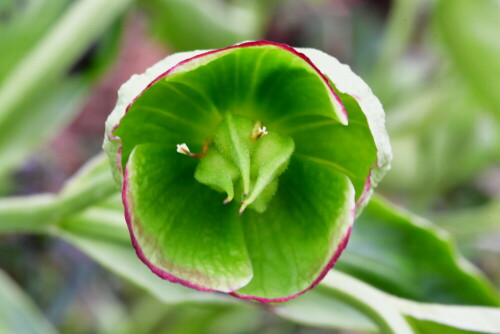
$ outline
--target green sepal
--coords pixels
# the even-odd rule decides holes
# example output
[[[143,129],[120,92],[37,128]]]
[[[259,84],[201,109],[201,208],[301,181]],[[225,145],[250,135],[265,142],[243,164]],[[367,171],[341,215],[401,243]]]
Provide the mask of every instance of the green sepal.
[[[257,198],[261,198],[256,207],[261,213],[265,208],[267,203],[272,197],[277,188],[277,177],[284,172],[288,164],[294,149],[294,141],[289,137],[281,136],[275,133],[270,133],[258,140],[252,162],[252,174],[255,178],[251,192],[243,200],[243,205],[251,207]]]
[[[251,120],[244,118],[238,118],[229,113],[227,113],[223,121],[214,134],[214,141],[215,145],[221,154],[234,163],[234,164],[239,170],[242,180],[244,193],[248,193],[250,188],[250,156],[254,146],[251,139],[251,135],[253,126]]]
[[[211,187],[215,190],[226,192],[227,197],[224,201],[225,205],[235,197],[235,188],[237,188],[237,200],[243,204],[238,213],[242,214],[247,206],[263,213],[276,191],[278,183],[277,177],[285,171],[294,148],[293,140],[289,137],[279,135],[273,132],[268,133],[261,128],[261,122],[253,122],[247,118],[227,113],[224,119],[215,131],[213,143],[208,149],[205,155],[202,154],[200,163],[196,169],[195,176],[196,180]]]
[[[206,185],[217,191],[225,192],[228,196],[224,201],[225,204],[234,199],[234,191],[235,183],[239,177],[239,170],[234,164],[229,161],[216,149],[210,149],[205,156],[200,162],[196,169],[194,177],[197,181]]]

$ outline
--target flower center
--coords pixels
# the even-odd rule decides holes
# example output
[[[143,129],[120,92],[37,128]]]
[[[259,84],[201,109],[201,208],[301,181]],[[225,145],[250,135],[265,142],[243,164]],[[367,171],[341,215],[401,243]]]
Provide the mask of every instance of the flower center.
[[[224,192],[228,195],[222,203],[226,204],[236,198],[241,201],[240,216],[247,207],[260,212],[265,211],[269,202],[276,192],[278,185],[278,176],[285,171],[294,148],[293,140],[289,137],[282,136],[272,131],[267,131],[266,127],[262,125],[260,121],[255,122],[247,118],[227,113],[223,120],[217,128],[210,144],[205,147],[203,153],[197,154],[191,153],[185,144],[178,145],[178,152],[200,158],[200,162],[195,170],[195,179],[199,182],[204,184],[219,192]]]

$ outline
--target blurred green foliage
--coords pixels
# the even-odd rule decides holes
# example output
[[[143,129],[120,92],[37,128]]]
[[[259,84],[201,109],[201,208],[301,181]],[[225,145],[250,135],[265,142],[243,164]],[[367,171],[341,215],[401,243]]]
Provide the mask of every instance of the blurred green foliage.
[[[0,179],[5,180],[9,173],[43,142],[51,138],[72,119],[81,107],[94,81],[116,55],[121,27],[119,21],[128,1],[111,1],[104,8],[99,1],[84,1],[72,3],[68,0],[51,0],[14,2],[3,9],[0,22],[0,45],[4,45],[0,63],[0,141]],[[84,72],[78,69],[79,62],[84,60],[90,58]],[[86,55],[87,50],[93,54]]]
[[[498,1],[492,0],[473,1],[439,1],[434,12],[434,23],[444,50],[458,72],[463,76],[463,80],[470,90],[474,92],[487,108],[500,116],[500,96],[498,92],[500,88],[500,64],[498,58],[500,51],[500,41],[498,37],[500,30],[500,8]]]
[[[198,49],[211,49],[224,47],[246,40],[259,39],[263,32],[262,17],[258,1],[236,1],[232,2],[217,0],[200,1],[196,0],[156,0],[152,1],[143,1],[151,18],[151,28],[153,35],[178,51],[186,51]],[[205,33],[200,34],[201,30]]]

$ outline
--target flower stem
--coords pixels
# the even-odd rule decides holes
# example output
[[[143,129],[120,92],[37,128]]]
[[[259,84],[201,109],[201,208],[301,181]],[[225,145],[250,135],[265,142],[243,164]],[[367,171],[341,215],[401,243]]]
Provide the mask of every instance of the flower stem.
[[[111,174],[107,166],[107,162],[104,156],[100,155],[98,158],[93,160],[71,179],[58,195],[52,194],[41,194],[28,196],[10,197],[0,199],[0,233],[27,232],[43,232],[50,228],[51,225],[57,224],[64,219],[118,192],[118,191]]]

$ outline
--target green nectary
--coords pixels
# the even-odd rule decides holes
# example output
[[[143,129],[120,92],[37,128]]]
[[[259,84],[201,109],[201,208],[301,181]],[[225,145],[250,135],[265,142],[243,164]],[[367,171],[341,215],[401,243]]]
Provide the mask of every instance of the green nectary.
[[[334,59],[316,50],[301,50],[305,55],[287,46],[262,41],[246,43],[220,50],[176,54],[159,63],[142,75],[133,78],[121,88],[117,106],[108,119],[104,148],[110,157],[115,177],[122,186],[126,216],[134,246],[140,258],[159,276],[197,289],[230,292],[237,296],[265,301],[283,301],[299,294],[316,284],[333,264],[345,246],[354,217],[369,197],[371,191],[388,167],[390,153],[380,104],[362,81]]]

